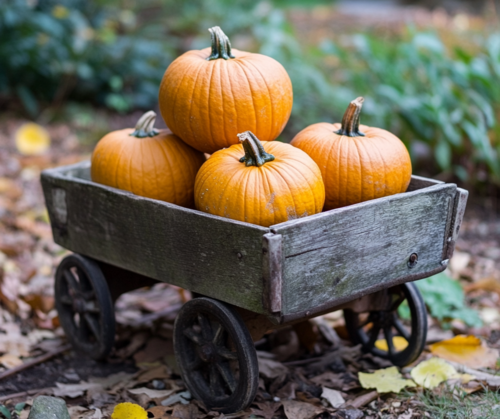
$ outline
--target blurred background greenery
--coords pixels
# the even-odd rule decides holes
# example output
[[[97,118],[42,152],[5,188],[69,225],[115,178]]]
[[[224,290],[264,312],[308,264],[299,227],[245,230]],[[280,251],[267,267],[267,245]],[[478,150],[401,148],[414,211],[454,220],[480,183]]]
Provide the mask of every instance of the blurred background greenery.
[[[368,17],[367,10],[360,16],[351,0],[349,13],[339,14],[331,1],[311,0],[241,0],[237,1],[223,0],[3,0],[0,5],[0,108],[45,123],[62,119],[90,129],[86,141],[95,142],[108,128],[105,120],[109,115],[156,107],[159,82],[169,63],[185,50],[209,47],[208,27],[219,25],[230,37],[233,47],[270,55],[282,63],[290,75],[294,90],[294,105],[291,119],[281,139],[287,141],[309,124],[321,121],[339,121],[348,102],[358,96],[366,97],[362,123],[382,127],[397,134],[410,149],[416,172],[474,185],[477,190],[500,186],[500,124],[500,34],[494,1],[470,2],[478,16],[448,14],[440,9],[422,16],[384,12]]]

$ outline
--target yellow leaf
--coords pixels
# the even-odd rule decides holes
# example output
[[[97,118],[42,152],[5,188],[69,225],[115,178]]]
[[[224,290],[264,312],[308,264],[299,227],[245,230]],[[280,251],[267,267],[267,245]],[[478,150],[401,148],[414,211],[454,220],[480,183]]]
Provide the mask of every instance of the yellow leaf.
[[[407,341],[404,337],[400,336],[394,336],[393,339],[393,344],[397,352],[402,351],[408,346],[408,342]],[[379,349],[387,352],[388,350],[388,345],[386,340],[384,339],[380,339],[375,342],[375,346]]]
[[[375,388],[380,393],[394,392],[398,393],[405,387],[414,387],[415,383],[411,380],[404,379],[396,367],[389,367],[389,368],[378,370],[371,374],[359,372],[358,377],[362,387],[366,389]]]
[[[15,141],[17,149],[22,155],[38,155],[47,151],[50,145],[50,137],[48,133],[44,128],[37,124],[29,122],[22,125],[17,131],[15,135]]]
[[[416,367],[411,370],[411,375],[415,382],[421,386],[429,389],[433,389],[441,383],[447,380],[460,377],[455,368],[442,359],[438,358],[432,358],[422,362]]]
[[[53,8],[52,13],[52,15],[58,19],[64,19],[68,17],[69,15],[69,10],[65,7],[61,5],[57,5]]]
[[[127,402],[125,403],[121,403],[115,406],[114,410],[112,414],[111,419],[147,419],[148,415],[146,411],[140,406],[132,403]]]
[[[496,366],[496,362],[500,355],[497,349],[489,348],[479,338],[472,336],[458,335],[453,338],[436,343],[430,346],[430,352],[441,358],[462,364],[472,368],[481,368],[488,367],[493,368]]]

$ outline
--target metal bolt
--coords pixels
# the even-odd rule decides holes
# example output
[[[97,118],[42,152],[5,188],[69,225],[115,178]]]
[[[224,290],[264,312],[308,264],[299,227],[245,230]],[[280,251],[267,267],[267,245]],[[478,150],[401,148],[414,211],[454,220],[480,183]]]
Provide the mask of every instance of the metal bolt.
[[[239,251],[237,254],[237,256],[240,260],[243,256]]]
[[[411,268],[415,267],[418,262],[418,254],[416,253],[412,253],[409,258],[408,263],[408,267]]]

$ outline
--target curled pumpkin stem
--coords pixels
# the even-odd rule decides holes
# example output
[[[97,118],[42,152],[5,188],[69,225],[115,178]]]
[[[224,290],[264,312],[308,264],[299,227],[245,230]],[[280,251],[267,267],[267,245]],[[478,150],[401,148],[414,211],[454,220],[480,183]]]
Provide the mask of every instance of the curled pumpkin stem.
[[[215,60],[221,58],[227,60],[231,58],[235,58],[231,51],[231,44],[228,38],[218,25],[214,27],[208,29],[211,34],[211,38],[212,42],[211,47],[212,48],[211,55],[206,60]]]
[[[250,131],[244,131],[246,132],[237,135],[244,148],[245,154],[239,161],[243,163],[247,166],[254,166],[259,167],[263,165],[264,163],[275,160],[275,156],[266,152],[263,147],[259,139]]]
[[[135,127],[135,131],[130,134],[130,135],[138,138],[153,137],[159,134],[159,131],[154,128],[156,117],[156,113],[152,110],[147,112],[143,115],[141,117],[138,121]]]
[[[363,97],[359,97],[350,103],[342,119],[341,127],[338,131],[334,132],[339,135],[343,135],[351,137],[364,136],[366,135],[359,131],[359,123],[361,110],[364,99]]]

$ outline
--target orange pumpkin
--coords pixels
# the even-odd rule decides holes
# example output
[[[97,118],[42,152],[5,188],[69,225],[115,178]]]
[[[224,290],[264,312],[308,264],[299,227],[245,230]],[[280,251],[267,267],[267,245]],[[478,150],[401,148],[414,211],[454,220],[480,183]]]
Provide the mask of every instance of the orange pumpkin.
[[[238,135],[241,143],[214,153],[201,168],[196,178],[195,187],[195,204],[197,209],[212,214],[267,227],[290,220],[322,212],[325,195],[324,186],[319,168],[307,154],[287,144],[279,142],[260,142],[253,133],[247,131]]]
[[[240,51],[231,48],[229,40],[219,27],[209,29],[212,36],[212,48],[189,51],[176,59],[167,69],[161,83],[159,95],[159,105],[162,116],[168,127],[184,141],[193,147],[206,153],[212,153],[218,150],[238,143],[237,133],[249,129],[264,141],[271,141],[277,138],[287,123],[292,109],[293,95],[291,81],[284,67],[275,60],[264,55]]]
[[[137,195],[169,202],[186,207],[193,207],[194,202],[193,193],[195,177],[199,169],[205,160],[204,155],[183,142],[168,130],[159,131],[153,128],[156,116],[153,111],[149,111],[140,118],[135,129],[125,129],[108,133],[98,143],[92,155],[91,164],[91,177],[93,181],[120,189],[127,190]]]
[[[412,169],[409,153],[401,140],[391,133],[382,129],[359,125],[359,118],[364,98],[360,97],[350,103],[344,116],[341,124],[319,123],[311,125],[298,133],[292,141],[292,145],[304,151],[318,164],[322,174],[326,191],[325,210],[332,209],[398,193],[405,192],[411,179]]]

